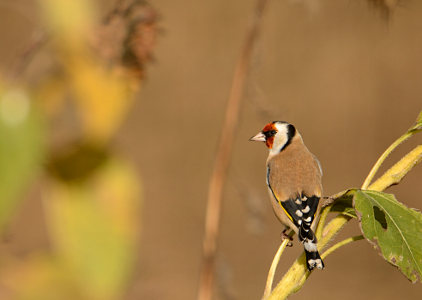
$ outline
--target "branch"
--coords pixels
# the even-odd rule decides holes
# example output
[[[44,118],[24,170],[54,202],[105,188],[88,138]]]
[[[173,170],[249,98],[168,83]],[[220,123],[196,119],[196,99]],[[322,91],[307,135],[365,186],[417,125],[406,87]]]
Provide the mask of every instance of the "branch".
[[[370,190],[382,191],[391,186],[399,183],[408,172],[422,160],[422,145],[419,145],[410,152],[392,167],[388,170],[379,178],[372,184],[369,187]]]
[[[252,24],[248,32],[239,58],[236,66],[226,110],[225,118],[213,171],[210,181],[207,204],[205,227],[205,234],[203,244],[203,258],[198,295],[198,299],[203,300],[210,300],[212,295],[212,290],[214,278],[215,260],[219,230],[220,215],[223,186],[227,175],[227,171],[230,159],[235,132],[237,125],[239,110],[245,83],[250,63],[252,52],[258,36],[263,14],[269,0],[257,0],[257,4]]]
[[[269,300],[275,300],[286,299],[290,295],[294,293],[300,289],[303,285],[308,277],[309,277],[310,273],[307,269],[305,259],[305,254],[303,253],[293,264],[292,266],[284,276],[273,291],[268,299]],[[338,232],[351,218],[347,216],[342,215],[338,215],[325,227],[322,233],[322,237],[318,243],[319,250],[323,249],[328,243]]]
[[[285,238],[281,244],[274,258],[269,271],[267,278],[266,286],[264,292],[262,299],[264,300],[267,299],[270,294],[272,289],[273,281],[276,269],[280,259],[286,247],[289,244],[290,240],[289,238]],[[292,237],[295,231],[291,231],[287,236]]]
[[[387,148],[377,161],[366,178],[361,188],[362,189],[367,189],[380,167],[387,157],[392,153],[395,148],[415,134],[422,131],[422,110],[419,114],[415,123],[407,132],[400,137]]]
[[[394,149],[409,138],[415,133],[408,131],[389,146],[379,158],[371,170],[364,182],[361,188],[363,189],[367,189],[380,167],[387,157],[392,153]]]
[[[364,239],[363,235],[360,235],[356,236],[347,238],[342,241],[337,243],[324,252],[321,256],[322,259],[324,259],[330,254],[339,248],[352,242]]]

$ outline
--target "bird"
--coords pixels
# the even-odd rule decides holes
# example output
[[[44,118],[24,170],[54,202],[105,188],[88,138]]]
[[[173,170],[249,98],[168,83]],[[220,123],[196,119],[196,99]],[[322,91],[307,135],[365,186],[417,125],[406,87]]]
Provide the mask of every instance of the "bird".
[[[298,236],[299,241],[303,244],[306,257],[307,270],[312,271],[314,268],[323,269],[324,265],[317,248],[317,239],[314,232],[321,207],[320,199],[322,194],[322,171],[321,166],[317,158],[308,149],[304,143],[301,135],[294,125],[284,121],[274,121],[269,123],[257,134],[249,140],[264,142],[270,151],[266,163],[266,182],[272,205],[275,214],[279,220],[287,228],[282,232],[286,236],[285,231],[292,228]]]

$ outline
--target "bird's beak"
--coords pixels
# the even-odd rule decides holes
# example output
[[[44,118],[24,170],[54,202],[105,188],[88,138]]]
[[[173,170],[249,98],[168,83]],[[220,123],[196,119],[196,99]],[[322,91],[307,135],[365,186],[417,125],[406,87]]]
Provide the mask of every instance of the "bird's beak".
[[[265,142],[266,140],[266,139],[265,135],[261,132],[258,133],[258,134],[250,138],[249,141],[258,141]]]

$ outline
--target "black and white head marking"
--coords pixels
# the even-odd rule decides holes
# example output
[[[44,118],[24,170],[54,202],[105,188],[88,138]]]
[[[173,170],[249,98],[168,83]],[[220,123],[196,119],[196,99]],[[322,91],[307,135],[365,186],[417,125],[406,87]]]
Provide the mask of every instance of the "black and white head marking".
[[[287,147],[289,146],[292,141],[293,138],[296,134],[296,129],[293,125],[283,121],[275,121],[271,123],[273,123],[275,128],[276,128],[277,132],[274,136],[274,139],[272,147],[270,151],[271,154],[274,155],[279,153]]]

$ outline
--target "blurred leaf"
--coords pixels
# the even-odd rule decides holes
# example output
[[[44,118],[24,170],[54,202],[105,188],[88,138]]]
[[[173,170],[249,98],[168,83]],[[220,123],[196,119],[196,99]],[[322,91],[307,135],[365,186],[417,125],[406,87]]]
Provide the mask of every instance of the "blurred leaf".
[[[46,20],[49,27],[53,30],[53,34],[61,40],[59,46],[73,48],[86,38],[88,33],[87,30],[91,28],[94,20],[96,19],[93,14],[94,10],[91,6],[94,1],[75,0],[67,1],[47,0],[39,1]],[[60,44],[63,42],[67,42],[71,44]]]
[[[133,96],[138,84],[134,85],[135,81],[118,67],[108,66],[100,56],[101,51],[96,52],[91,45],[90,38],[99,22],[94,13],[94,9],[88,5],[92,1],[79,0],[65,1],[47,0],[41,2],[45,15],[46,22],[52,33],[52,37],[58,52],[60,60],[64,68],[72,95],[72,99],[76,105],[78,114],[81,120],[83,133],[85,137],[101,142],[107,142],[115,133],[123,121],[133,101]],[[73,18],[68,18],[70,11]]]
[[[420,280],[422,273],[422,214],[414,210],[409,208],[397,201],[393,195],[374,191],[364,190],[360,190],[355,193],[353,201],[364,236],[369,241],[375,246],[379,246],[382,254],[385,259],[392,264],[398,267],[407,278],[413,282]]]
[[[40,106],[44,114],[48,117],[52,117],[58,114],[65,104],[66,94],[68,91],[68,85],[65,81],[63,74],[54,71],[51,75],[46,78],[43,78],[38,85],[35,92],[36,94],[36,99],[37,103],[40,103]]]
[[[106,161],[102,167],[96,169],[95,173],[91,174],[91,178],[82,182],[63,183],[55,180],[51,180],[49,190],[45,197],[46,215],[53,244],[68,271],[84,292],[91,299],[120,299],[134,262],[139,231],[139,183],[133,170],[123,163],[115,159]]]
[[[79,142],[67,146],[60,151],[53,152],[47,165],[47,169],[50,175],[62,181],[70,183],[71,182],[83,181],[90,178],[98,169],[102,167],[107,160],[109,155],[106,149],[97,144],[84,141],[77,141]]]
[[[92,61],[76,61],[75,59],[73,64],[68,66],[72,81],[72,85],[76,96],[75,100],[84,130],[85,135],[96,140],[107,141],[116,132],[123,121],[133,100],[128,79],[106,70]]]
[[[18,198],[24,189],[30,178],[37,170],[41,163],[43,155],[43,128],[41,119],[32,105],[28,94],[22,90],[16,89],[1,93],[0,90],[0,193],[0,229],[10,216],[17,203]]]
[[[44,255],[32,255],[24,260],[15,260],[2,265],[2,271],[0,275],[1,286],[8,288],[9,295],[3,299],[36,300],[58,300],[71,300],[75,299],[82,300],[89,300],[80,293],[77,286],[70,277],[60,265],[58,261]]]

